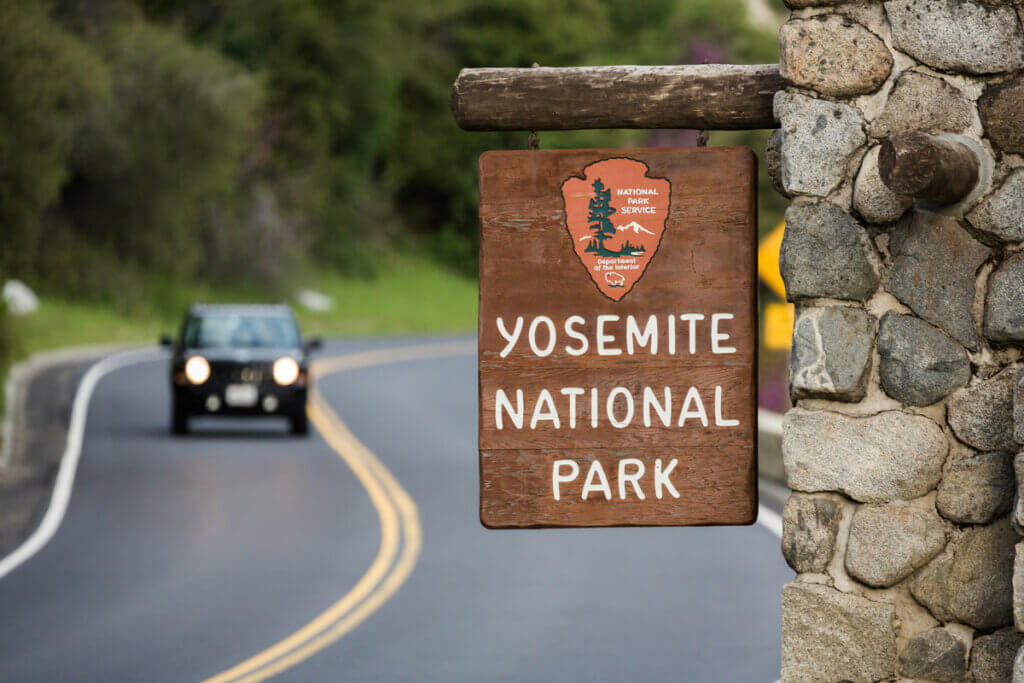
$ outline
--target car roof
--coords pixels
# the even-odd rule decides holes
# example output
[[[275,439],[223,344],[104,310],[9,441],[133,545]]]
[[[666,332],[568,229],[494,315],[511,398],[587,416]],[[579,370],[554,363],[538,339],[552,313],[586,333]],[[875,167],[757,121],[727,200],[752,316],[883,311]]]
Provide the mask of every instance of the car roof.
[[[194,304],[189,311],[189,315],[199,317],[209,315],[262,315],[293,316],[291,307],[284,304]]]

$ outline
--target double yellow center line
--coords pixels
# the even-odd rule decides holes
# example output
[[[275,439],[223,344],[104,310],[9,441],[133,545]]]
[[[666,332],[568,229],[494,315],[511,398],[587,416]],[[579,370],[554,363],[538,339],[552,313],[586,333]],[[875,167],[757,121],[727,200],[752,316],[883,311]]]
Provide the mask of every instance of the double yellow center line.
[[[351,469],[366,491],[378,514],[381,530],[380,546],[372,563],[356,584],[336,602],[297,631],[233,667],[209,679],[205,683],[249,682],[262,681],[303,661],[345,636],[376,611],[396,593],[414,569],[421,549],[422,539],[417,507],[411,497],[379,459],[358,440],[316,388],[312,386],[308,410],[309,418],[328,444]],[[317,361],[311,368],[314,377],[321,378],[338,372],[407,361],[431,359],[472,354],[476,348],[473,342],[453,341],[433,344],[425,344],[353,353]]]

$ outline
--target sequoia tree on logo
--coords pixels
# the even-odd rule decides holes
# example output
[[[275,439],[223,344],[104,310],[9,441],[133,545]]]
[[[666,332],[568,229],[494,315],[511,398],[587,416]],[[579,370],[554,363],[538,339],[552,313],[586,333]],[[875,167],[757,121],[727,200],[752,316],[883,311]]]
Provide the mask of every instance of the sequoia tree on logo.
[[[605,239],[615,237],[618,231],[608,218],[617,211],[610,204],[610,190],[605,188],[599,177],[593,184],[594,196],[590,201],[590,212],[587,220],[594,221],[589,227],[595,234],[595,239],[591,241],[585,251],[607,257],[633,256],[644,253],[647,249],[642,245],[633,245],[627,240],[617,251],[611,251],[604,246]],[[654,234],[649,231],[644,231],[650,234]]]
[[[630,158],[617,158],[599,161],[584,168],[582,177],[573,176],[563,181],[562,190],[566,213],[566,226],[576,254],[600,292],[612,300],[619,301],[628,293],[644,273],[660,242],[667,221],[671,186],[667,179],[647,177],[647,164]]]
[[[616,236],[616,230],[609,218],[616,211],[610,204],[610,190],[606,189],[599,177],[593,182],[594,196],[590,201],[588,220],[592,222],[589,227],[594,233],[594,240],[589,243],[586,251],[604,256],[615,256],[618,252],[612,252],[604,247],[604,242],[607,238]]]

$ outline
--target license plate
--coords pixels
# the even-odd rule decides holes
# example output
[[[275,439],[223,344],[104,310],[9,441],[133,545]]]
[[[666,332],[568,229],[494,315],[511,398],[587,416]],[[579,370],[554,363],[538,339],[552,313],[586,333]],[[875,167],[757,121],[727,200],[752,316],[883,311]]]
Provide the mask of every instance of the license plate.
[[[252,384],[231,384],[226,387],[224,396],[226,404],[233,407],[250,407],[256,404],[258,399],[258,390],[256,386]]]

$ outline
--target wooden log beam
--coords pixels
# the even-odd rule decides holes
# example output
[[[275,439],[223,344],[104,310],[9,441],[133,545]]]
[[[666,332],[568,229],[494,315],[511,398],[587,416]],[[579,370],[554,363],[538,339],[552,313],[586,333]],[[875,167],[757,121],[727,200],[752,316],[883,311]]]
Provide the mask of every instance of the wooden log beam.
[[[736,130],[778,128],[772,105],[773,95],[785,85],[776,65],[681,65],[677,66],[628,66],[553,68],[542,67],[462,69],[453,87],[451,106],[458,125],[465,130],[482,131],[642,128],[681,128],[719,130]]]
[[[977,185],[980,162],[975,152],[965,144],[950,139],[915,131],[895,133],[883,143],[879,152],[879,173],[885,185],[896,194],[932,201],[941,204],[953,204],[964,198]]]

